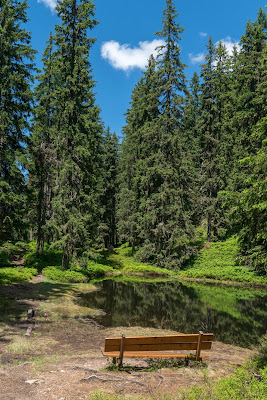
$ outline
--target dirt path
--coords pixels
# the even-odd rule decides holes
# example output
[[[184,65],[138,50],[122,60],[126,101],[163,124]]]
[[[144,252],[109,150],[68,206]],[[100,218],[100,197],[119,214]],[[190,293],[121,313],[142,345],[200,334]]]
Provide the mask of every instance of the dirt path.
[[[88,399],[92,392],[101,391],[113,394],[132,396],[140,394],[153,397],[159,393],[178,395],[182,389],[203,383],[207,376],[217,378],[228,375],[252,355],[252,351],[233,346],[215,342],[206,366],[202,368],[181,368],[177,369],[163,368],[153,372],[147,372],[143,369],[129,373],[125,372],[111,372],[104,369],[109,365],[107,359],[101,355],[100,349],[105,337],[119,335],[123,332],[127,335],[149,335],[175,333],[170,331],[138,327],[130,328],[122,327],[106,329],[97,325],[92,317],[88,316],[82,318],[78,315],[71,318],[56,317],[42,308],[44,304],[51,307],[58,299],[61,303],[65,297],[70,295],[69,288],[65,285],[47,286],[40,275],[29,284],[5,286],[1,288],[1,296],[8,301],[8,305],[14,311],[0,326],[0,400],[69,400]],[[30,337],[25,337],[26,312],[30,306],[38,309],[34,331]],[[145,368],[147,364],[146,360],[134,359],[125,359],[125,363]]]

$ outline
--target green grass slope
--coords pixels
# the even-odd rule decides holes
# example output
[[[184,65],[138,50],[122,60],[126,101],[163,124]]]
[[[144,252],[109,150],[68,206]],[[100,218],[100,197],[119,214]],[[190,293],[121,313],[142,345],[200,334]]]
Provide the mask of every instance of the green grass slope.
[[[239,250],[238,241],[236,237],[233,236],[223,242],[208,243],[202,247],[197,257],[194,258],[179,274],[180,277],[187,278],[210,279],[217,280],[230,281],[243,282],[257,284],[267,284],[267,278],[265,277],[258,276],[255,271],[244,266],[238,265],[236,261]]]

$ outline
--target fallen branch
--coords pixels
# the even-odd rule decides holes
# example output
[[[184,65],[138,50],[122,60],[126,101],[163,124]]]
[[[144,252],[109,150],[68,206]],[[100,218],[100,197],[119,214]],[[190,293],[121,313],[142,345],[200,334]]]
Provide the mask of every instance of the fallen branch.
[[[159,382],[157,386],[157,388],[160,386],[164,379],[162,375],[158,375],[159,379],[160,378]]]

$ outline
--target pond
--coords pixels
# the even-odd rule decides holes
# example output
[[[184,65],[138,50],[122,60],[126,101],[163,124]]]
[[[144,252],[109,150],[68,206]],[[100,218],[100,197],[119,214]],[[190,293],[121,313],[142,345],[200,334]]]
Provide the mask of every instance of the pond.
[[[255,344],[258,340],[267,330],[267,292],[245,288],[221,285],[211,285],[188,282],[170,281],[151,281],[143,282],[112,280],[111,279],[96,283],[99,290],[89,293],[80,294],[79,305],[100,309],[106,313],[97,319],[100,324],[106,327],[127,326],[137,326],[170,329],[184,333],[195,333],[201,330],[205,332],[214,332],[216,340],[245,347]]]

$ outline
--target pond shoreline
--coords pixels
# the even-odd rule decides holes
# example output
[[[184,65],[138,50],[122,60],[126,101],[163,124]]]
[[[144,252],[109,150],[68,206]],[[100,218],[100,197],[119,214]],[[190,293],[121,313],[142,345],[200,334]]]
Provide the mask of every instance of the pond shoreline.
[[[267,290],[267,283],[251,282],[243,282],[227,280],[212,279],[206,278],[191,278],[178,276],[177,280],[182,281],[189,281],[203,283],[220,284],[232,286],[236,286],[250,288],[264,289]]]
[[[220,284],[232,286],[239,286],[249,288],[249,287],[257,289],[267,289],[267,283],[261,282],[246,282],[231,280],[224,280],[208,278],[197,278],[185,277],[180,275],[174,274],[172,275],[153,273],[146,274],[148,273],[126,271],[122,271],[110,272],[105,276],[108,278],[123,276],[133,276],[142,277],[150,279],[154,278],[157,279],[164,278],[173,280],[184,281],[189,281],[203,283]]]

